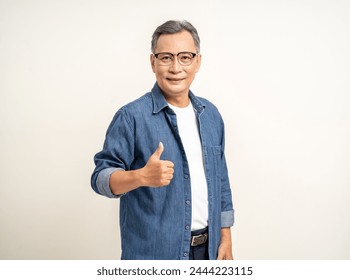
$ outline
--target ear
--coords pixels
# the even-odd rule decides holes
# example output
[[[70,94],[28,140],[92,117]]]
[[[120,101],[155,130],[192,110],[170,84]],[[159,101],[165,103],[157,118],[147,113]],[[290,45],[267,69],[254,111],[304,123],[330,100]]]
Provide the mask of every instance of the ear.
[[[195,64],[196,62],[195,68],[196,66],[195,72],[197,73],[199,71],[201,64],[201,58],[202,58],[201,54],[199,54],[194,58],[196,59]]]
[[[150,57],[150,61],[153,73],[155,73],[155,58],[154,54],[151,54]]]

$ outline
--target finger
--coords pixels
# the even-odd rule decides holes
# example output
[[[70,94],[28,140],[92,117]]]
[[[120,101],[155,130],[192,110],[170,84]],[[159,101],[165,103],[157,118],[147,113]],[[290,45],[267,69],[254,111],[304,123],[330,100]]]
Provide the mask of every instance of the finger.
[[[163,162],[166,166],[170,168],[174,168],[174,163],[170,161],[163,161]]]
[[[164,148],[163,144],[164,143],[160,142],[158,147],[156,151],[153,153],[152,157],[157,158],[155,159],[160,159],[162,152],[163,154]]]
[[[172,168],[168,168],[167,173],[170,174],[174,174],[174,169]]]

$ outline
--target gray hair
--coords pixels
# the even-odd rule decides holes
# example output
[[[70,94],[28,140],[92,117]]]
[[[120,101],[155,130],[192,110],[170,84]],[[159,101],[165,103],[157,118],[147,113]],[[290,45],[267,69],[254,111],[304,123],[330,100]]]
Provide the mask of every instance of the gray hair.
[[[198,53],[200,52],[200,39],[198,33],[196,29],[192,24],[185,20],[181,21],[170,20],[157,27],[152,36],[151,46],[151,50],[154,54],[159,37],[163,34],[174,34],[180,32],[184,30],[189,32],[192,36]]]

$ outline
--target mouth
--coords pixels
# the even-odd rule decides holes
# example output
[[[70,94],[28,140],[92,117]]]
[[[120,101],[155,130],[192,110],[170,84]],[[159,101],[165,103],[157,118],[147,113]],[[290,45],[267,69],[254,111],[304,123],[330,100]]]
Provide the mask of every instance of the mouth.
[[[165,79],[171,82],[179,82],[184,80],[186,78],[167,78]]]

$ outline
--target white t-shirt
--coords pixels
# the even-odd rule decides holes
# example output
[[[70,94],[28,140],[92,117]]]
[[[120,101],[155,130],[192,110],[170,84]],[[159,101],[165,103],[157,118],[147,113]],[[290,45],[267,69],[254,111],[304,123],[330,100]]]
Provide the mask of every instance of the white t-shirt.
[[[204,168],[204,159],[202,149],[201,141],[199,133],[198,124],[194,109],[190,101],[189,107],[181,108],[169,104],[170,108],[175,112],[177,119],[177,123],[181,140],[184,147],[190,171],[192,206],[192,222],[191,231],[195,230],[202,229],[208,226],[208,194],[207,185]]]

